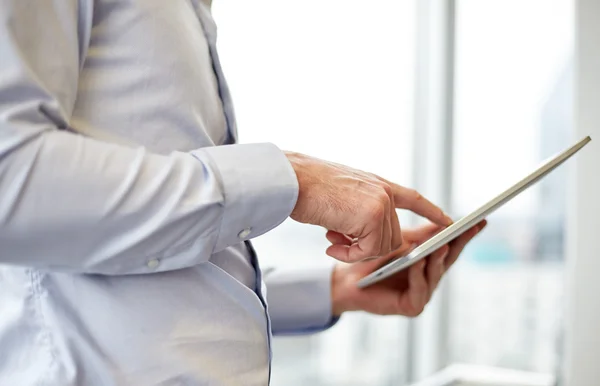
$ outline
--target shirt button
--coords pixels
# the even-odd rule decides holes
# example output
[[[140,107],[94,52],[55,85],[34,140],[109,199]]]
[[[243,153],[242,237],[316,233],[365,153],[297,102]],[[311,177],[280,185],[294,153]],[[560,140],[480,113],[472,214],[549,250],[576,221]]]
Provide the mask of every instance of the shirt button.
[[[147,267],[151,269],[154,269],[158,267],[160,262],[159,261],[158,259],[152,259],[147,262]]]
[[[238,237],[241,239],[246,239],[250,234],[252,230],[252,228],[250,227],[248,227],[239,232]]]

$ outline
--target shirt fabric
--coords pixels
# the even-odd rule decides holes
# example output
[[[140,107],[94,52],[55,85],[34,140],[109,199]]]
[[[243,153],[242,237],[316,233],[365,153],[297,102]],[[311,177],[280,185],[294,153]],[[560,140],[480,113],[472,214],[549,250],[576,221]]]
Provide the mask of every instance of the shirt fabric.
[[[249,239],[270,231],[290,215],[298,195],[297,177],[283,153],[272,144],[235,144],[237,136],[233,107],[216,52],[216,29],[210,13],[210,0],[0,0],[0,385],[266,385],[270,379],[270,334],[294,334],[321,330],[331,325],[330,264],[301,271],[269,270],[263,277]]]

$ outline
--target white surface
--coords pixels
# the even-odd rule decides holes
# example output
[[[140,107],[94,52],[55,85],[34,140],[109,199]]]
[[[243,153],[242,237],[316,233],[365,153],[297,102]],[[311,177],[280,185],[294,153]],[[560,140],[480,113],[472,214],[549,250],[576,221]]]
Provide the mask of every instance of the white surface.
[[[598,276],[600,271],[600,172],[600,147],[597,141],[583,151],[576,161],[574,171],[574,188],[570,197],[567,256],[568,266],[567,328],[566,343],[567,355],[564,386],[595,386],[600,384],[600,367],[597,362],[600,357],[600,304],[598,297],[600,290],[600,280]],[[600,138],[600,49],[600,2],[596,0],[577,0],[576,87],[575,98],[576,136],[585,133]]]
[[[552,386],[554,381],[553,375],[532,373],[508,369],[480,366],[457,364],[448,367],[442,371],[412,386]]]

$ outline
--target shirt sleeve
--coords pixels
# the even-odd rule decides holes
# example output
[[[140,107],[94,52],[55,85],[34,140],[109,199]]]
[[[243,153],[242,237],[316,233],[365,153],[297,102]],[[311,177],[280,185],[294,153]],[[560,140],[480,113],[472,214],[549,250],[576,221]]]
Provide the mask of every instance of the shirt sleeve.
[[[69,121],[76,97],[78,77],[91,27],[93,1],[75,0],[0,0],[0,263],[74,272],[110,274],[139,274],[183,268],[206,261],[214,253],[240,241],[260,235],[278,225],[291,213],[296,201],[298,188],[295,173],[283,153],[272,144],[237,145],[199,149],[190,153],[174,152],[169,155],[154,154],[143,148],[131,148],[84,137],[69,129]]]
[[[264,277],[267,289],[267,302],[272,325],[273,335],[296,335],[313,333],[325,330],[337,323],[339,319],[332,316],[331,288],[331,278],[333,267],[333,262],[321,265],[300,269],[289,268],[265,270]]]

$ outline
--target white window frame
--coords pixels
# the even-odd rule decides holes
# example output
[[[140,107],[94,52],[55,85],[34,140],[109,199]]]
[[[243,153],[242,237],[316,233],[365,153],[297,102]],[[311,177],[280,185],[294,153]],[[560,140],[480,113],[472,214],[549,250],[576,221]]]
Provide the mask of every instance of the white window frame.
[[[417,8],[416,81],[414,104],[414,136],[413,185],[419,191],[451,213],[453,145],[454,75],[455,17],[456,0],[419,0]],[[447,365],[448,326],[442,321],[448,320],[449,308],[449,280],[444,280],[424,313],[418,318],[410,322],[407,339],[409,348],[407,378],[409,382],[414,382],[433,374]]]

